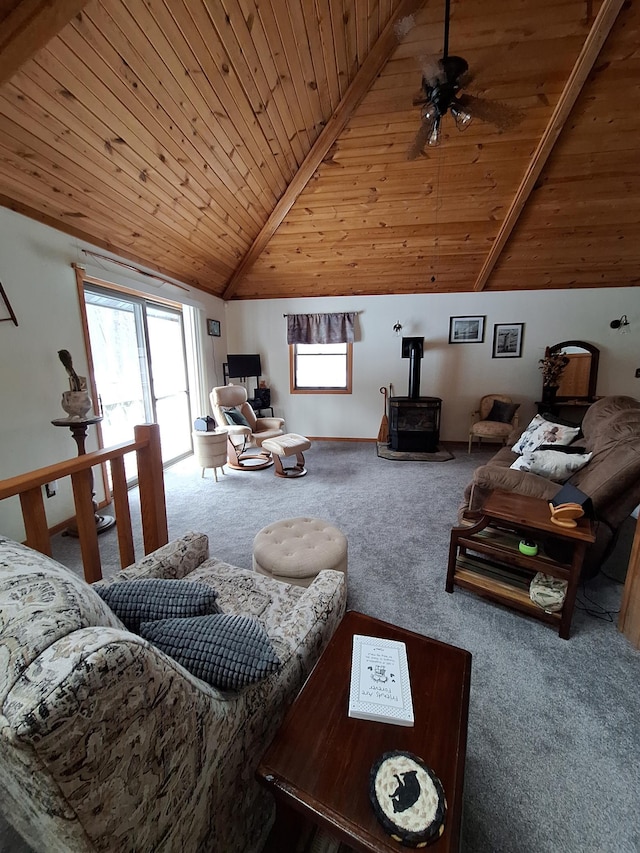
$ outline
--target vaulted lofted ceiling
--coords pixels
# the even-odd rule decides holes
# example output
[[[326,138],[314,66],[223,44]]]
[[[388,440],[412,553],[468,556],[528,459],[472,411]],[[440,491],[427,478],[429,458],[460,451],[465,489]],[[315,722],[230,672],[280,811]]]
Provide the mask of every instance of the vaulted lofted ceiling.
[[[640,3],[626,0],[451,0],[450,52],[465,56],[473,75],[467,91],[517,115],[519,121],[500,129],[477,115],[466,131],[459,133],[450,115],[443,120],[444,142],[411,160],[406,155],[421,124],[419,96],[423,60],[443,53],[444,0],[55,0],[0,0],[0,203],[132,261],[226,299],[639,285],[640,281]]]

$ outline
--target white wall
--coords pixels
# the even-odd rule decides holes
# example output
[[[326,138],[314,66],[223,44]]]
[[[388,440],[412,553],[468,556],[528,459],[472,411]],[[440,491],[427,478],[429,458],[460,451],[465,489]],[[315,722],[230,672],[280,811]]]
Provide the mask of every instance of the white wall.
[[[635,369],[640,367],[640,287],[565,291],[382,296],[245,301],[227,303],[225,310],[233,352],[260,352],[264,373],[271,388],[275,413],[286,418],[286,429],[306,435],[327,437],[376,438],[384,409],[379,387],[392,383],[395,396],[408,394],[409,360],[401,358],[401,342],[391,328],[399,319],[403,336],[425,336],[425,348],[421,374],[421,395],[442,397],[441,439],[464,442],[468,436],[469,415],[485,392],[505,393],[521,404],[521,420],[526,424],[535,411],[534,401],[540,399],[542,381],[538,365],[546,346],[568,339],[586,340],[601,349],[597,391],[599,395],[626,394],[640,399],[640,379],[635,379]],[[328,311],[358,311],[358,338],[354,346],[353,395],[290,395],[289,390],[289,365],[284,313],[309,313]],[[497,323],[525,323],[522,358],[492,359],[493,326]],[[447,344],[450,316],[486,315],[485,341],[481,344]],[[626,334],[611,329],[608,323],[626,313],[630,323]]]
[[[222,362],[227,350],[223,302],[194,290],[164,285],[109,264],[90,259],[81,252],[82,247],[104,254],[104,252],[13,212],[0,207],[0,278],[19,323],[18,328],[10,321],[0,323],[0,480],[75,456],[76,448],[69,429],[52,427],[51,419],[66,417],[60,405],[62,391],[68,390],[68,378],[57,356],[57,350],[67,349],[72,355],[77,373],[87,375],[87,365],[73,262],[84,265],[89,274],[157,296],[189,303],[198,308],[203,333],[202,346],[206,375],[203,383],[207,389],[222,381]],[[24,539],[18,499],[0,501],[0,533],[15,539]],[[61,485],[57,496],[44,500],[50,527],[74,514],[69,483]],[[205,322],[207,317],[222,320],[222,338],[206,337]],[[96,449],[95,428],[88,428],[87,451]],[[3,302],[0,306],[0,317],[6,316]],[[214,371],[214,345],[218,376]]]
[[[399,319],[405,336],[425,336],[421,394],[443,398],[441,437],[445,440],[466,440],[469,415],[482,394],[500,390],[522,403],[522,420],[530,418],[542,387],[537,363],[546,345],[573,338],[587,340],[601,349],[598,389],[600,395],[618,393],[640,397],[640,380],[633,377],[639,364],[640,288],[493,294],[459,294],[240,301],[228,303],[189,288],[162,285],[115,266],[88,258],[80,249],[93,247],[0,207],[0,277],[19,321],[18,328],[10,322],[0,322],[0,480],[76,455],[69,431],[51,426],[51,419],[65,416],[60,405],[61,392],[68,387],[66,374],[56,355],[59,348],[69,349],[79,373],[87,373],[73,262],[85,265],[88,274],[155,295],[194,305],[199,311],[204,366],[203,389],[222,383],[222,364],[228,352],[261,353],[264,377],[271,389],[275,412],[285,417],[288,430],[321,437],[376,438],[384,406],[379,387],[392,383],[397,396],[407,395],[409,362],[400,358],[400,342],[391,327]],[[288,354],[283,313],[358,310],[358,340],[354,347],[354,393],[350,395],[290,395]],[[523,357],[519,359],[491,359],[493,323],[525,322]],[[484,344],[448,345],[449,316],[486,314],[486,331]],[[0,533],[18,539],[23,538],[18,501],[0,501]],[[45,502],[50,527],[74,514],[68,490]],[[609,321],[625,313],[631,323],[627,334],[611,331]],[[207,317],[221,321],[222,338],[207,337],[205,323]],[[86,449],[95,449],[95,430],[90,429]]]

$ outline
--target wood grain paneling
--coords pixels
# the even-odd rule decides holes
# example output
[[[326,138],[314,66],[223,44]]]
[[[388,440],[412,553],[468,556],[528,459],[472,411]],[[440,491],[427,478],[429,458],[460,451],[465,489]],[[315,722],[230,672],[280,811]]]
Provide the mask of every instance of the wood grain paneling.
[[[450,117],[444,119],[444,143],[409,162],[406,155],[420,124],[419,96],[422,61],[441,52],[444,4],[386,0],[122,0],[63,1],[9,0],[0,4],[2,23],[0,74],[0,203],[140,264],[223,298],[271,298],[296,296],[618,286],[640,283],[640,183],[637,166],[640,131],[640,5],[625,1],[607,38],[593,49],[593,68],[574,86],[577,97],[559,134],[549,136],[549,124],[576,72],[576,64],[602,5],[581,0],[452,0],[450,51],[465,56],[473,73],[467,92],[507,107],[520,121],[502,130],[476,117],[466,132],[458,133]],[[532,159],[543,144],[547,158],[530,182]],[[399,16],[410,22],[400,40],[391,23]]]

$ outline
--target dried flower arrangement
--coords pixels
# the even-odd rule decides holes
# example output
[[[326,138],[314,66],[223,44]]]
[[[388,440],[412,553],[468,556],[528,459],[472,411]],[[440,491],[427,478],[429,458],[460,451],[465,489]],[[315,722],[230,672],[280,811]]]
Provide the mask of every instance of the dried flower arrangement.
[[[72,391],[83,391],[81,379],[73,368],[72,358],[68,350],[62,350],[58,351],[59,358],[65,368],[70,379],[70,386]]]
[[[559,378],[569,361],[566,355],[560,351],[552,354],[548,347],[545,352],[545,357],[539,360],[539,367],[543,375],[543,385],[547,387],[557,386]]]

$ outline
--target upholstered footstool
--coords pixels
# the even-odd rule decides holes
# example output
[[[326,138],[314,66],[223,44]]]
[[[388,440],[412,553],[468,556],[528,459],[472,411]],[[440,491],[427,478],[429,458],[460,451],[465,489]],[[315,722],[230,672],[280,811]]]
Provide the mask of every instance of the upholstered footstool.
[[[329,569],[343,572],[346,579],[347,569],[347,538],[340,530],[319,518],[301,517],[277,521],[265,527],[256,534],[253,544],[253,565],[254,571],[287,583],[308,587],[320,571]]]
[[[297,434],[289,433],[264,440],[261,447],[271,453],[275,464],[275,475],[281,477],[288,477],[292,478],[304,476],[307,472],[304,463],[303,451],[311,447],[310,439]],[[296,456],[296,464],[285,468],[282,463],[282,457]]]

